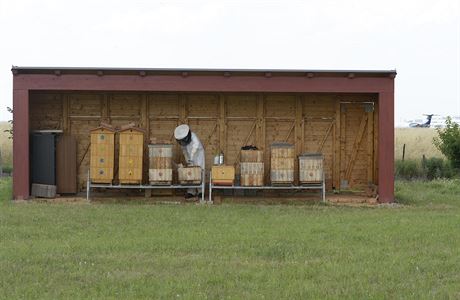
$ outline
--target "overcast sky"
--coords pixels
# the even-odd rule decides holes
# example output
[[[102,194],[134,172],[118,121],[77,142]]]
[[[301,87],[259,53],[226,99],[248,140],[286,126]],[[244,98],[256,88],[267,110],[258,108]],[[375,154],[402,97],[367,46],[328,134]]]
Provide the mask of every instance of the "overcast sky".
[[[425,113],[434,113],[442,115],[460,115],[460,1],[453,0],[320,1],[220,0],[108,1],[50,1],[0,0],[0,121],[10,118],[5,108],[12,104],[12,83],[11,66],[127,67],[216,68],[349,69],[397,69],[396,86],[396,120],[415,117]]]

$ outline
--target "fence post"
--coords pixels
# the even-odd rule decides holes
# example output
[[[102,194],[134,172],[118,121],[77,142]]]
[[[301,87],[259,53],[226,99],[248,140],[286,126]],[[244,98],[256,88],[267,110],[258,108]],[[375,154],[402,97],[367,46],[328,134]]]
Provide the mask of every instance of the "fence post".
[[[403,162],[405,158],[405,152],[406,144],[403,144],[402,159]]]

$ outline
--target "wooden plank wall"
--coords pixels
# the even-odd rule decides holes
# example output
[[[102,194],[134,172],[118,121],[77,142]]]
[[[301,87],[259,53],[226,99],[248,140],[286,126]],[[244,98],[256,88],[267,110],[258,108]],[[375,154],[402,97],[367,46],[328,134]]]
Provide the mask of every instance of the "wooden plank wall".
[[[322,152],[325,158],[325,172],[327,189],[344,187],[344,181],[349,188],[363,188],[370,183],[376,183],[378,174],[377,156],[378,110],[377,96],[370,94],[349,95],[343,94],[319,94],[205,93],[94,93],[90,92],[70,93],[41,92],[31,94],[30,111],[30,122],[31,130],[42,129],[61,129],[77,138],[78,190],[85,189],[86,176],[89,165],[89,129],[97,127],[102,120],[118,126],[133,122],[147,130],[146,144],[152,139],[161,142],[174,143],[175,163],[183,162],[183,155],[173,136],[174,127],[182,123],[188,123],[205,146],[207,170],[212,165],[213,157],[222,150],[225,155],[226,164],[235,165],[239,172],[239,151],[242,145],[252,144],[265,151],[265,179],[268,183],[270,162],[269,155],[270,143],[284,141],[295,144],[296,153],[311,152]],[[368,113],[361,102],[375,101],[374,112]],[[147,147],[145,147],[144,178],[147,182],[148,157]],[[116,143],[116,160],[118,156],[118,143]]]

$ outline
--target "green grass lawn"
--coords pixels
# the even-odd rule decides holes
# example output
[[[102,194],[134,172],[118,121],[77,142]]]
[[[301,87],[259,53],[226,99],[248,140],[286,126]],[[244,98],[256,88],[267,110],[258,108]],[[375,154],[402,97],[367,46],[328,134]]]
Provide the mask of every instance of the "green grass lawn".
[[[64,204],[18,203],[3,200],[0,207],[0,297],[7,299],[20,298],[164,298],[168,299],[213,298],[268,298],[272,299],[337,298],[460,298],[460,181],[438,181],[429,183],[397,183],[397,195],[404,206],[385,206],[366,208],[320,205],[241,205],[232,204],[209,206],[185,205],[111,204],[68,203]],[[0,192],[4,200],[10,196],[9,181],[0,183]],[[440,192],[432,192],[436,187]]]

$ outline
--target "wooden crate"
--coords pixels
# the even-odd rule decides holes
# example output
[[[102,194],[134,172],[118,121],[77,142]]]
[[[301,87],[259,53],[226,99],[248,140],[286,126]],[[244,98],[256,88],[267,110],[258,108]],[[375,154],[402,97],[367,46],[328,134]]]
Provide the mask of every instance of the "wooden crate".
[[[318,183],[322,182],[323,178],[323,155],[319,153],[313,153],[309,154],[304,154],[299,157],[299,183]]]
[[[264,182],[264,163],[262,162],[241,162],[240,165],[240,182],[241,186],[263,186]]]
[[[232,185],[234,184],[235,176],[235,170],[234,166],[227,166],[221,165],[223,166],[213,166],[212,169],[212,183],[216,185]]]
[[[271,145],[271,163],[270,178],[272,184],[292,184],[294,180],[294,160],[295,154],[294,149],[294,145],[286,143],[275,143]]]
[[[119,131],[119,167],[118,176],[120,184],[140,184],[142,181],[143,154],[144,150],[143,148],[144,142],[144,132],[141,128],[131,127]]]
[[[114,159],[115,137],[115,131],[113,128],[106,126],[101,126],[90,130],[91,145],[90,158],[90,177],[92,182],[97,183],[112,183],[114,175]]]
[[[158,184],[172,184],[172,163],[173,149],[173,145],[169,144],[152,144],[148,146],[149,150],[149,181],[151,185]]]
[[[241,155],[240,153],[241,158],[240,161],[243,162],[263,162],[264,158],[263,153],[263,151],[259,150],[241,150]]]
[[[201,182],[201,167],[197,166],[192,166],[190,167],[182,167],[178,168],[178,180],[180,184],[200,184]]]

